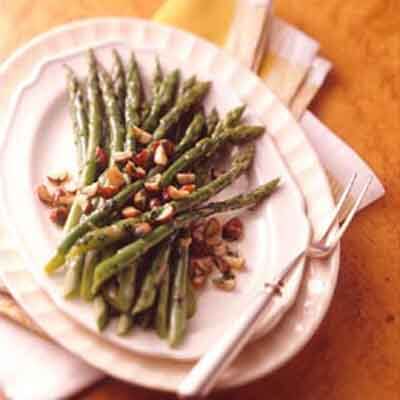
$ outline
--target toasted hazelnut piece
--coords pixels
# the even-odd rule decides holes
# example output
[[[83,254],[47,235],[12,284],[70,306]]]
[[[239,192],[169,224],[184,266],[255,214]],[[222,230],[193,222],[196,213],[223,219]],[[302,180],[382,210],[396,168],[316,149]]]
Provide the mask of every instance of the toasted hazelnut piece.
[[[227,246],[225,242],[221,241],[221,242],[214,246],[213,246],[212,250],[215,256],[220,257],[221,257],[227,254]]]
[[[203,242],[204,240],[204,234],[205,222],[203,221],[200,222],[202,223],[198,223],[193,226],[192,227],[191,233],[192,237],[195,242]]]
[[[119,188],[125,184],[125,180],[123,175],[119,169],[116,165],[113,165],[107,170],[106,175],[107,179],[110,185]]]
[[[227,240],[232,240],[230,241],[238,240],[242,237],[243,233],[243,224],[242,222],[239,218],[235,217],[225,223],[223,227],[223,237]]]
[[[194,271],[195,275],[197,271],[199,271],[203,274],[210,274],[215,266],[214,259],[213,261],[212,257],[206,256],[207,257],[192,258],[191,261],[191,269]]]
[[[149,150],[147,149],[143,149],[133,157],[133,160],[135,164],[141,167],[146,168],[150,159],[151,154]]]
[[[121,212],[121,213],[124,218],[132,218],[136,217],[142,213],[140,210],[132,206],[127,206],[129,207],[125,207]]]
[[[62,206],[60,205],[67,206],[67,207],[71,205],[74,200],[75,196],[75,195],[70,192],[66,192],[62,187],[60,187],[54,192],[53,197],[53,205],[56,206]]]
[[[154,209],[160,206],[161,206],[161,200],[159,198],[155,197],[150,200],[149,205],[150,209]]]
[[[72,194],[76,194],[77,190],[78,192],[79,187],[77,183],[78,182],[76,182],[72,180],[69,180],[64,183],[66,184],[63,184],[63,189],[67,192]]]
[[[162,139],[162,144],[166,153],[168,157],[171,157],[174,152],[175,148],[175,144],[170,140],[166,139]]]
[[[164,147],[163,144],[160,144],[156,149],[154,155],[154,163],[157,165],[165,166],[168,162],[168,158]]]
[[[157,217],[156,218],[156,222],[160,222],[163,223],[168,221],[171,220],[175,213],[175,211],[174,207],[170,204],[166,204],[162,206],[161,205],[160,211]]]
[[[192,184],[186,184],[188,185],[184,185],[179,189],[186,191],[190,193],[194,192],[196,189],[196,185]]]
[[[50,183],[51,183],[54,185],[58,186],[64,183],[69,180],[69,175],[67,171],[62,171],[58,172],[52,173],[46,176]]]
[[[143,236],[150,232],[152,229],[151,225],[149,223],[143,222],[135,225],[135,235],[138,236]]]
[[[133,200],[135,206],[141,210],[145,210],[147,203],[147,194],[145,189],[142,189],[135,194]]]
[[[210,251],[210,249],[205,242],[201,242],[194,240],[193,241],[191,248],[191,254],[195,257],[202,257],[210,255],[212,255]]]
[[[136,126],[132,127],[132,133],[138,143],[145,145],[151,142],[152,138],[152,135],[144,130]]]
[[[192,238],[190,237],[184,237],[180,239],[179,238],[179,242],[180,246],[189,248],[192,242]]]
[[[64,225],[68,215],[68,211],[67,207],[63,206],[59,206],[59,207],[52,209],[49,216],[50,216],[51,221],[61,226]]]
[[[83,188],[81,192],[83,194],[88,198],[92,198],[96,196],[98,192],[99,188],[99,184],[100,183],[96,182]]]
[[[241,270],[243,270],[245,266],[245,261],[243,257],[238,257],[226,255],[225,255],[220,258],[222,259],[224,263],[228,265],[230,269]]]
[[[48,206],[53,206],[54,202],[54,195],[51,194],[48,189],[48,187],[42,184],[38,186],[36,190],[37,192],[37,194],[41,202]]]
[[[144,178],[146,176],[146,172],[142,167],[138,166],[135,165],[132,161],[128,161],[124,168],[124,171],[130,176],[135,178],[140,179]]]
[[[215,257],[214,259],[217,267],[220,272],[224,274],[229,273],[230,271],[230,266],[226,263],[222,257]]]
[[[82,210],[82,211],[85,215],[89,215],[93,210],[94,209],[92,201],[88,198],[86,197],[82,197],[82,199],[80,203]]]
[[[181,185],[185,185],[192,184],[195,182],[196,176],[194,173],[177,173],[176,178],[179,184]]]
[[[98,189],[98,193],[101,197],[105,199],[109,199],[113,197],[118,191],[118,188],[113,186],[107,186],[101,187],[101,185]]]
[[[161,195],[163,201],[165,201],[165,202],[170,200],[170,197],[168,192],[168,188],[164,188]]]
[[[209,219],[206,223],[204,230],[204,239],[209,246],[214,246],[218,245],[221,241],[221,225],[218,219],[214,217]]]
[[[192,284],[194,288],[199,289],[203,287],[204,287],[205,283],[206,283],[207,277],[206,275],[197,275],[199,276],[194,276],[191,281]]]
[[[121,151],[119,152],[115,152],[113,155],[113,160],[116,162],[126,162],[131,159],[133,155],[132,151]]]
[[[174,200],[178,200],[186,197],[189,196],[190,192],[187,191],[182,189],[178,189],[174,186],[171,185],[167,187],[167,193],[169,198]]]
[[[108,156],[105,150],[100,147],[96,147],[96,151],[95,153],[96,159],[96,163],[100,169],[104,169],[107,167],[108,163]]]
[[[228,277],[223,276],[216,278],[212,280],[213,284],[218,288],[227,291],[232,291],[236,286],[236,281],[235,277],[232,275]]]
[[[146,181],[144,184],[146,190],[152,193],[157,193],[160,189],[161,174],[157,174],[148,179]]]

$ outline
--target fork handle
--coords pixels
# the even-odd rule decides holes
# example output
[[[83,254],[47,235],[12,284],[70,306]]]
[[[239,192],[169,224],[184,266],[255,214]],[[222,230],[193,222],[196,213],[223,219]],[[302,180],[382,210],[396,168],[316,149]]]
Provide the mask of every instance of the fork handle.
[[[221,338],[199,361],[181,383],[178,388],[178,396],[182,398],[205,396],[211,391],[220,375],[225,369],[236,357],[244,347],[253,332],[253,328],[258,318],[270,301],[274,295],[275,289],[273,286],[266,286],[264,290],[259,292],[244,311],[237,321]]]

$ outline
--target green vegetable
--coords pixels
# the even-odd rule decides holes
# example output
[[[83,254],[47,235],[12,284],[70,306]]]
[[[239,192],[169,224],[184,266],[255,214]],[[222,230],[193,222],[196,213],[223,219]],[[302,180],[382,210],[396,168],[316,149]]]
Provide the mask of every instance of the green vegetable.
[[[157,249],[157,254],[152,263],[151,267],[145,275],[140,292],[139,296],[132,311],[132,315],[136,315],[153,306],[156,299],[157,292],[157,288],[160,283],[162,276],[168,268],[169,259],[171,250],[170,241],[167,241],[160,245],[159,249]]]
[[[175,70],[167,75],[160,85],[153,99],[150,112],[143,124],[143,129],[147,131],[151,132],[158,126],[160,117],[161,117],[163,112],[172,104],[175,94],[179,79],[179,70]]]
[[[82,273],[84,258],[83,254],[70,259],[67,265],[67,272],[65,276],[64,283],[64,298],[71,298],[76,297],[79,293],[79,287]]]
[[[265,185],[264,185],[249,193],[236,196],[224,201],[211,203],[199,209],[184,213],[178,216],[171,222],[157,227],[142,238],[137,240],[130,244],[123,247],[113,256],[103,261],[96,267],[92,291],[95,295],[104,283],[126,267],[128,261],[132,262],[138,259],[145,254],[152,248],[171,235],[181,229],[188,226],[192,222],[200,218],[204,218],[217,213],[225,212],[245,207],[250,207],[255,205],[268,196],[275,190],[280,180],[275,180]]]
[[[93,308],[95,316],[96,323],[99,331],[103,331],[110,320],[110,308],[109,306],[102,295],[97,295],[94,299],[93,304]]]
[[[125,106],[126,86],[126,80],[124,66],[121,58],[117,50],[113,49],[112,51],[113,63],[111,75],[114,91],[119,107],[120,113],[123,118],[124,115]]]
[[[180,96],[178,98],[174,107],[160,120],[157,128],[154,133],[154,139],[156,140],[165,137],[168,131],[171,127],[177,123],[184,113],[188,111],[191,107],[201,101],[210,88],[210,82],[202,82],[195,84]]]
[[[186,330],[187,322],[187,281],[189,261],[189,250],[191,239],[187,237],[183,237],[178,240],[178,257],[175,276],[171,296],[171,307],[169,323],[169,331],[168,338],[169,344],[173,347],[175,347],[181,343],[183,339]]]
[[[127,150],[135,151],[136,144],[135,143],[135,139],[132,130],[135,126],[140,126],[141,120],[140,111],[141,113],[142,89],[142,85],[138,66],[133,53],[132,52],[128,67],[127,84],[127,88],[125,108],[126,137],[125,149]]]

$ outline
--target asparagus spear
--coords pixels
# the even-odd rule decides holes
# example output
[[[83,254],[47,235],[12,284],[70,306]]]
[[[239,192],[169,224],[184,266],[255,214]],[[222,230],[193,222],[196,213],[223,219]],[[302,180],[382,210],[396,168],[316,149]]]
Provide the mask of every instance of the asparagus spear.
[[[208,116],[206,120],[207,132],[207,136],[211,136],[213,133],[219,121],[219,116],[218,112],[216,108],[213,108]]]
[[[228,112],[224,119],[218,122],[213,132],[213,136],[221,133],[228,128],[232,128],[238,125],[245,110],[246,106],[242,105],[243,106],[239,106]]]
[[[88,138],[88,129],[87,112],[84,100],[83,92],[76,76],[71,68],[67,66],[65,66],[67,73],[67,81],[69,96],[69,101],[70,115],[73,123],[74,139],[77,152],[79,170],[83,167],[86,157],[86,150]]]
[[[128,150],[135,151],[135,139],[132,130],[134,126],[140,126],[141,120],[140,112],[141,106],[142,87],[141,80],[137,63],[133,53],[132,52],[128,67],[127,83],[127,87],[125,107],[126,138],[125,147]]]
[[[187,282],[187,295],[186,293],[187,299],[187,319],[191,319],[195,314],[197,310],[197,303],[196,294],[190,280],[189,274],[188,273],[186,278]]]
[[[124,66],[120,56],[117,50],[113,49],[112,52],[113,61],[113,65],[111,75],[115,95],[117,99],[118,104],[121,116],[124,116],[125,103],[126,89],[126,79],[125,75]]]
[[[110,319],[110,308],[101,293],[94,298],[93,307],[94,305],[94,310],[96,321],[97,326],[99,330],[100,331],[104,330]]]
[[[182,94],[186,93],[189,90],[197,83],[197,79],[195,75],[193,75],[183,82],[182,87]]]
[[[252,126],[240,126],[236,128],[228,129],[221,133],[210,138],[207,137],[197,142],[195,146],[187,151],[168,167],[166,171],[162,175],[160,182],[160,187],[166,187],[174,180],[177,173],[187,168],[196,161],[205,156],[209,157],[213,154],[224,144],[229,141],[235,142],[242,141],[246,138],[252,139],[261,135],[264,131],[264,127]]]
[[[198,112],[194,117],[192,121],[186,130],[184,135],[178,144],[175,149],[175,154],[180,154],[185,151],[189,148],[197,141],[200,136],[202,131],[205,124],[205,119],[202,113]]]
[[[136,315],[153,306],[156,299],[157,292],[157,288],[160,283],[162,277],[168,267],[169,260],[171,249],[170,245],[172,241],[168,240],[160,246],[156,256],[152,263],[150,270],[146,273],[140,292],[139,296],[132,311],[132,315]]]
[[[125,130],[122,122],[121,113],[119,108],[117,99],[114,93],[111,79],[108,73],[103,68],[98,72],[99,82],[101,88],[105,110],[108,119],[111,137],[110,150],[110,162],[113,163],[113,153],[124,150]]]
[[[155,319],[155,327],[158,334],[161,338],[167,337],[168,332],[168,311],[169,305],[168,298],[169,300],[170,282],[170,264],[168,264],[165,272],[162,277],[159,293]]]
[[[85,258],[82,254],[77,256],[70,259],[67,265],[67,272],[64,281],[63,293],[65,298],[71,298],[76,297],[79,293],[79,284],[81,280],[84,258]]]
[[[192,222],[200,218],[204,218],[217,213],[225,212],[246,207],[254,206],[267,197],[275,190],[279,182],[279,178],[266,184],[247,194],[238,195],[224,201],[211,203],[197,210],[189,211],[178,216],[171,222],[157,227],[142,238],[137,240],[130,244],[123,247],[113,256],[105,260],[98,264],[95,270],[94,282],[92,287],[92,291],[95,295],[104,283],[120,271],[126,268],[128,262],[132,262],[138,259],[148,251],[155,246],[178,230],[188,226]]]
[[[156,65],[153,77],[152,94],[153,99],[156,97],[158,92],[159,92],[163,79],[163,75],[161,66],[158,56],[156,59]]]
[[[88,76],[87,91],[89,107],[88,118],[88,144],[87,148],[86,161],[82,170],[80,180],[83,187],[93,183],[96,173],[96,149],[100,143],[102,131],[102,120],[101,99],[98,82],[97,73],[97,66],[95,57],[93,51],[89,49],[88,56],[89,72]],[[68,232],[79,222],[82,212],[78,196],[77,195],[71,207],[67,220],[64,227],[64,232]]]
[[[134,320],[133,316],[128,313],[124,313],[119,316],[118,320],[117,329],[117,335],[121,336],[125,336],[126,335],[131,331],[134,321]]]
[[[89,232],[76,243],[70,251],[70,255],[77,255],[89,250],[99,248],[136,235],[136,227],[139,222],[154,222],[157,218],[167,207],[171,207],[174,214],[190,209],[209,199],[231,184],[236,179],[248,169],[254,156],[254,146],[249,144],[244,150],[236,155],[233,160],[232,166],[229,170],[207,185],[196,190],[187,197],[180,200],[170,202],[156,210],[149,211],[136,218],[130,218],[119,221],[109,226]]]
[[[132,306],[135,295],[135,286],[138,262],[133,262],[130,266],[122,271],[118,277],[119,286],[116,297],[116,301],[119,306],[118,308],[122,310],[127,313]]]
[[[170,315],[168,340],[171,346],[175,347],[180,344],[184,336],[186,330],[187,300],[187,280],[189,260],[189,250],[191,242],[191,238],[186,235],[178,240],[178,259],[176,267],[176,272],[171,295],[171,311]]]
[[[188,111],[191,107],[199,102],[206,94],[210,87],[210,82],[201,82],[195,84],[185,92],[178,98],[174,107],[160,120],[157,128],[154,133],[154,139],[158,140],[158,139],[164,138],[170,128],[177,123],[184,113]]]
[[[58,269],[64,263],[66,254],[78,239],[98,225],[103,225],[112,213],[121,209],[131,197],[135,193],[144,187],[144,180],[139,180],[126,186],[117,194],[111,199],[106,201],[103,207],[93,212],[89,217],[74,228],[64,239],[58,247],[56,253],[46,265],[45,269],[48,274]],[[187,151],[174,162],[162,175],[162,180],[165,186],[174,179],[177,172],[188,167],[197,160],[206,155],[215,153],[219,146],[229,140],[233,140],[236,136],[241,135],[241,130],[244,129],[249,137],[261,134],[265,129],[261,127],[239,127],[228,130],[215,137],[202,139],[198,142],[194,148]],[[148,175],[152,177],[152,169]]]
[[[87,301],[91,301],[93,297],[92,296],[90,289],[93,282],[94,269],[99,257],[99,253],[95,250],[88,252],[85,256],[81,281],[80,284],[80,297]]]
[[[159,89],[157,91],[154,96],[150,112],[148,116],[144,122],[143,127],[147,131],[151,132],[158,126],[158,122],[160,117],[165,109],[172,103],[179,79],[179,74],[178,70],[174,70],[174,71],[167,75],[160,85]]]

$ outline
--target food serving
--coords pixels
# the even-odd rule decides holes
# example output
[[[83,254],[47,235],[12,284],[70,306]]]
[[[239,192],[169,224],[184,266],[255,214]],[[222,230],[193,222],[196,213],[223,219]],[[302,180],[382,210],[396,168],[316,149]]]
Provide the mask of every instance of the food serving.
[[[78,297],[93,303],[98,329],[103,330],[112,318],[118,318],[117,333],[126,336],[135,324],[155,329],[160,337],[167,338],[171,346],[178,346],[184,338],[188,321],[196,311],[196,290],[204,286],[208,276],[218,275],[211,280],[218,289],[234,290],[236,282],[235,272],[244,268],[245,261],[230,244],[243,236],[243,222],[236,216],[223,223],[215,214],[256,206],[278,188],[279,179],[275,179],[247,193],[237,195],[221,201],[211,201],[212,197],[228,187],[251,167],[255,152],[254,141],[264,133],[264,127],[243,124],[242,118],[246,107],[237,107],[221,118],[215,108],[206,114],[201,104],[212,84],[199,81],[193,76],[180,83],[180,70],[165,73],[157,60],[150,99],[145,98],[139,66],[133,53],[126,68],[119,54],[113,50],[114,65],[111,75],[98,63],[92,50],[88,52],[88,78],[80,82],[71,68],[66,66],[70,109],[80,175],[75,185],[67,172],[48,175],[49,184],[38,186],[38,197],[51,208],[50,218],[56,223],[64,226],[65,236],[45,268],[49,274],[65,268],[64,296],[68,298]],[[227,153],[232,160],[227,170],[221,170],[220,158]]]

